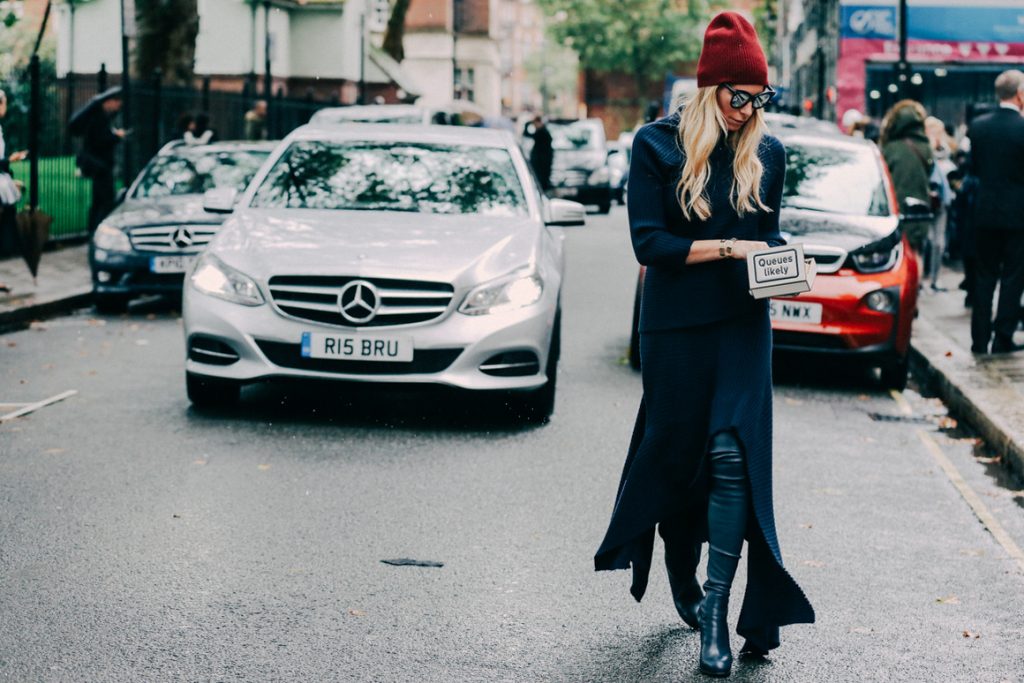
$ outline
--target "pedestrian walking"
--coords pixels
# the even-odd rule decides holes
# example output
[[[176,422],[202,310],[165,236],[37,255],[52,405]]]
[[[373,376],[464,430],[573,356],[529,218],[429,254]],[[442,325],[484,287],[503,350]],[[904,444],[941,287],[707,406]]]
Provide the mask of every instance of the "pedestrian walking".
[[[778,225],[786,161],[783,145],[767,133],[762,110],[775,92],[768,86],[767,63],[753,26],[737,12],[722,12],[708,26],[698,64],[698,90],[679,111],[640,128],[634,139],[628,209],[632,243],[638,262],[647,266],[639,322],[643,395],[609,527],[595,558],[596,570],[633,568],[632,595],[639,601],[646,591],[656,529],[665,543],[665,558],[674,604],[683,622],[701,631],[699,669],[712,676],[728,676],[733,661],[726,614],[744,539],[748,544],[748,581],[736,631],[747,640],[741,651],[762,656],[779,645],[779,626],[814,622],[814,611],[803,592],[784,568],[776,532],[772,500],[772,339],[768,303],[749,296],[745,257],[751,251],[784,244]],[[695,575],[704,539],[709,542],[707,577],[702,589]]]
[[[210,120],[208,115],[204,113],[199,113],[190,122],[187,129],[184,133],[183,138],[186,145],[191,146],[210,144],[215,137],[215,131],[209,127]]]
[[[92,181],[92,198],[88,219],[88,228],[91,234],[114,207],[115,197],[114,183],[115,151],[127,134],[124,129],[113,127],[112,120],[122,108],[121,88],[114,87],[96,96],[81,110],[72,116],[69,126],[71,133],[82,137],[82,145],[76,161],[83,176]]]
[[[553,162],[553,142],[551,134],[546,127],[542,116],[536,115],[524,130],[524,136],[531,138],[533,143],[530,153],[530,162],[541,186],[542,191],[546,193],[551,187],[550,179]]]
[[[244,116],[245,137],[247,140],[256,141],[268,139],[267,119],[268,105],[266,100],[257,100],[254,104],[253,108],[246,112]]]
[[[1024,292],[1024,163],[1024,118],[1020,115],[1024,104],[1024,72],[1009,69],[1000,74],[995,81],[995,91],[1000,103],[998,108],[973,120],[968,130],[972,171],[978,182],[977,199],[973,204],[972,222],[976,251],[976,266],[971,328],[973,352],[978,354],[1020,351],[1024,346],[1014,344],[1013,336],[1021,317],[1021,297]],[[993,295],[998,282],[999,298],[994,323],[992,317]]]
[[[916,101],[907,99],[897,102],[886,114],[882,121],[880,142],[883,154],[892,178],[901,212],[912,213],[907,211],[915,202],[934,209],[929,179],[932,174],[934,162],[924,124],[927,115],[923,106]],[[910,244],[918,254],[925,256],[929,232],[933,220],[907,220],[904,226]]]
[[[27,156],[27,152],[22,151],[14,152],[8,156],[2,126],[0,126],[0,255],[7,255],[15,253],[17,247],[16,206],[21,194],[19,189],[11,174],[10,163],[24,160]],[[8,106],[6,93],[0,89],[0,122],[6,117]],[[0,281],[0,294],[11,290],[6,283]]]
[[[956,166],[951,157],[956,149],[956,143],[946,131],[944,123],[936,117],[928,116],[925,120],[925,131],[933,157],[933,166],[929,181],[931,191],[938,194],[938,201],[934,203],[934,218],[929,229],[926,279],[930,279],[930,286],[933,291],[946,291],[939,284],[938,279],[944,254],[949,243],[948,234],[949,217],[955,197],[949,181],[949,174],[956,172]]]

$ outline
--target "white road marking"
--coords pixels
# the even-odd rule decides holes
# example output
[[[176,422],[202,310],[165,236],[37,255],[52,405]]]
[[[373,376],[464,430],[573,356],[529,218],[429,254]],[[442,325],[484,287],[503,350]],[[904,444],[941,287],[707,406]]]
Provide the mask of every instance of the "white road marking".
[[[918,437],[935,460],[946,476],[971,508],[975,515],[1007,553],[1020,567],[1024,572],[1024,552],[1006,531],[955,467],[932,436],[923,429],[917,429]],[[909,403],[902,393],[891,389],[890,394],[904,415],[911,415],[913,411]]]
[[[1,416],[0,417],[0,423],[6,422],[33,412],[41,408],[66,399],[78,393],[76,390],[69,390],[59,394],[48,398],[38,402],[25,405],[19,409]]]

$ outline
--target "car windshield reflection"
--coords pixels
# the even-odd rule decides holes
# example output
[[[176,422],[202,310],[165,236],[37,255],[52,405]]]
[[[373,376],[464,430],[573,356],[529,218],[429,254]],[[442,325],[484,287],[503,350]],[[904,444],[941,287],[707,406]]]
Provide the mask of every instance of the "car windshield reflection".
[[[510,154],[506,149],[438,144],[349,141],[299,141],[291,145],[273,167],[255,195],[252,206],[256,208],[396,211],[436,214],[473,214],[516,216],[527,215],[525,195]]]
[[[207,150],[185,150],[156,157],[146,170],[132,196],[137,199],[156,198],[204,193],[209,190],[225,188],[243,191],[267,157],[270,152],[252,150],[211,152]]]
[[[879,165],[869,148],[850,149],[827,146],[817,146],[787,141],[787,164],[782,207],[787,208],[861,216],[888,216],[890,212],[889,202]]]

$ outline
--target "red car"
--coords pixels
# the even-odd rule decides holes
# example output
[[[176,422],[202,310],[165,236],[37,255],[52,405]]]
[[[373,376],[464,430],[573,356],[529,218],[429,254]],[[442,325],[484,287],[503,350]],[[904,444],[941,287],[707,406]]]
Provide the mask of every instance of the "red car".
[[[781,215],[781,228],[789,243],[803,243],[805,254],[815,259],[818,275],[812,291],[797,296],[770,300],[775,349],[855,358],[880,369],[884,386],[899,389],[906,387],[911,327],[916,311],[920,271],[919,260],[901,232],[896,197],[884,162],[875,144],[844,136],[782,130],[779,135],[787,149],[787,170]],[[634,310],[630,355],[632,367],[639,368],[638,313],[645,272],[641,267]]]

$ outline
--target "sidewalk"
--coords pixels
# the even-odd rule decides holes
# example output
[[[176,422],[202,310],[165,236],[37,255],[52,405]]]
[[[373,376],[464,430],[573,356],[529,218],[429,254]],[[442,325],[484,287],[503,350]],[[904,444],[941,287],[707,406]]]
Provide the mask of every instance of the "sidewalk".
[[[81,244],[46,252],[42,255],[37,281],[35,285],[24,261],[19,257],[0,260],[0,282],[10,288],[11,292],[0,292],[0,331],[18,327],[44,317],[58,315],[73,309],[88,306],[91,302],[91,289],[87,245]]]
[[[949,289],[945,292],[933,292],[927,288],[922,291],[919,303],[920,315],[914,324],[912,362],[914,372],[930,389],[935,390],[953,413],[971,425],[987,443],[1019,474],[1024,474],[1024,352],[975,356],[970,351],[970,310],[964,307],[964,292],[958,288],[962,275],[955,270],[943,268],[939,284]],[[1016,341],[1024,341],[1024,335],[1018,331]]]

